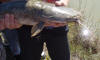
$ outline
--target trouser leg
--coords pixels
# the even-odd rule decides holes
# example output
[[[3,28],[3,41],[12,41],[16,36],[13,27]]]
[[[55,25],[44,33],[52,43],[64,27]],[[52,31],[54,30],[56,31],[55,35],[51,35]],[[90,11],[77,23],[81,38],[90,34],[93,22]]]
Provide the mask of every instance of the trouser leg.
[[[53,30],[54,29],[46,31],[49,33],[46,33],[46,37],[45,37],[48,50],[50,56],[52,60],[70,60],[70,53],[69,49],[68,40],[66,35],[68,31],[64,31],[66,30],[64,29],[59,30],[61,29],[55,29]],[[46,32],[45,30],[44,34]]]
[[[63,41],[63,40],[67,40],[64,36],[60,38],[59,36],[58,38],[50,39],[50,40],[58,40],[58,41],[56,41],[56,42],[55,41],[49,41],[47,42],[47,46],[50,56],[51,56],[52,60],[70,60],[70,53],[69,52],[68,42],[67,41]],[[62,41],[59,41],[59,40],[62,40]],[[54,43],[55,42],[55,43]]]
[[[40,60],[42,50],[43,46],[43,44],[42,40],[38,39],[40,38],[35,37],[31,38],[31,32],[30,34],[31,27],[24,27],[26,26],[22,27],[23,28],[19,29],[18,33],[19,33],[20,44],[22,52],[21,50],[21,60]]]

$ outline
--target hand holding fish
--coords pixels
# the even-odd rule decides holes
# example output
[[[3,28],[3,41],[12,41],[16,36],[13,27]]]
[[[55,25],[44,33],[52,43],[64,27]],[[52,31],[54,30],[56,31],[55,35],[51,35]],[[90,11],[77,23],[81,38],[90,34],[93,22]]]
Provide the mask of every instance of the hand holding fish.
[[[31,32],[33,36],[37,35],[40,31],[41,32],[45,25],[46,26],[51,26],[58,27],[66,25],[66,22],[77,22],[75,21],[79,20],[80,12],[77,11],[71,8],[68,8],[64,6],[60,7],[60,4],[59,7],[55,6],[55,4],[45,2],[41,1],[30,0],[28,1],[17,1],[5,3],[0,5],[0,21],[1,21],[0,25],[3,26],[2,29],[8,28],[13,29],[18,28],[22,25],[31,25],[33,26]],[[8,14],[7,15],[7,16],[4,15]],[[16,26],[17,24],[17,28]]]
[[[57,6],[67,6],[69,2],[69,0],[59,0],[61,1],[56,1],[55,4]]]
[[[18,23],[16,19],[15,20],[14,15],[10,14],[6,14],[2,20],[0,20],[0,30],[7,29],[5,28],[11,29],[15,29],[21,27],[22,25]]]
[[[14,17],[14,15],[8,14],[6,14],[4,18],[5,19],[0,20],[0,30],[7,29],[5,28],[11,29],[15,29],[21,27],[22,25],[18,23],[18,22]],[[60,23],[56,22],[46,22],[44,26],[47,26],[45,27],[50,26],[56,27],[65,26],[67,24],[64,22],[58,22]],[[68,2],[68,0],[66,0],[66,3],[65,0],[59,0],[61,1],[56,1],[55,4],[57,6],[67,6]]]
[[[49,26],[58,27],[65,26],[66,24],[66,22],[58,22],[60,23],[56,22],[46,22],[45,26]],[[69,0],[59,0],[61,1],[57,1],[56,0],[55,5],[59,7],[60,6],[67,6],[69,2]]]

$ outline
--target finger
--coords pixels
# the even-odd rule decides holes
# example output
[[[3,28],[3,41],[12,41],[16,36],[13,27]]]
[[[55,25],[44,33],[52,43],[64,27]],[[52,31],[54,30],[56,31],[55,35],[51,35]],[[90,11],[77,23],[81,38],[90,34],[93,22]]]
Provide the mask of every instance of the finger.
[[[4,30],[5,28],[4,23],[3,25],[3,20],[1,21],[0,19],[0,30]]]
[[[0,25],[0,30],[4,30],[6,28],[4,26]]]
[[[44,26],[47,26],[45,27],[50,26],[50,22],[45,22]]]
[[[15,18],[14,20],[14,15],[11,14],[9,19],[10,21],[9,29],[10,28],[11,29],[15,28],[15,23],[14,22]]]
[[[18,22],[15,18],[13,14],[11,14],[11,19],[10,17],[11,22],[10,29],[15,29],[21,27],[22,25],[18,23]]]
[[[66,23],[61,23],[53,22],[52,25],[54,27],[59,27],[67,25]]]
[[[10,23],[9,18],[10,17],[9,14],[6,14],[4,18],[4,23],[6,28],[9,28]]]
[[[63,5],[65,4],[60,1],[56,1],[55,4],[57,6],[65,6]]]

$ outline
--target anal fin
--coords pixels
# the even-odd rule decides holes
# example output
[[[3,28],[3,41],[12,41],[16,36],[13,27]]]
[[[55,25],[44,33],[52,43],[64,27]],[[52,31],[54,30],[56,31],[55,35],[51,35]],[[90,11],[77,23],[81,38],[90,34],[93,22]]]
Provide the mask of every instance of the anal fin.
[[[31,32],[32,35],[31,36],[33,37],[37,35],[41,32],[44,27],[44,22],[39,22],[39,23],[32,27]]]

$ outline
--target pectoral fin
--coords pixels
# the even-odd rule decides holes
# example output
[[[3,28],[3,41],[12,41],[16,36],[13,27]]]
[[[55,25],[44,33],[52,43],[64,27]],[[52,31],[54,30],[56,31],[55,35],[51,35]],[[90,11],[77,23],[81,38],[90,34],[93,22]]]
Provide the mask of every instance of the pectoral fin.
[[[44,22],[39,22],[39,23],[32,27],[31,32],[32,36],[31,34],[32,37],[35,36],[41,32],[44,27]]]

